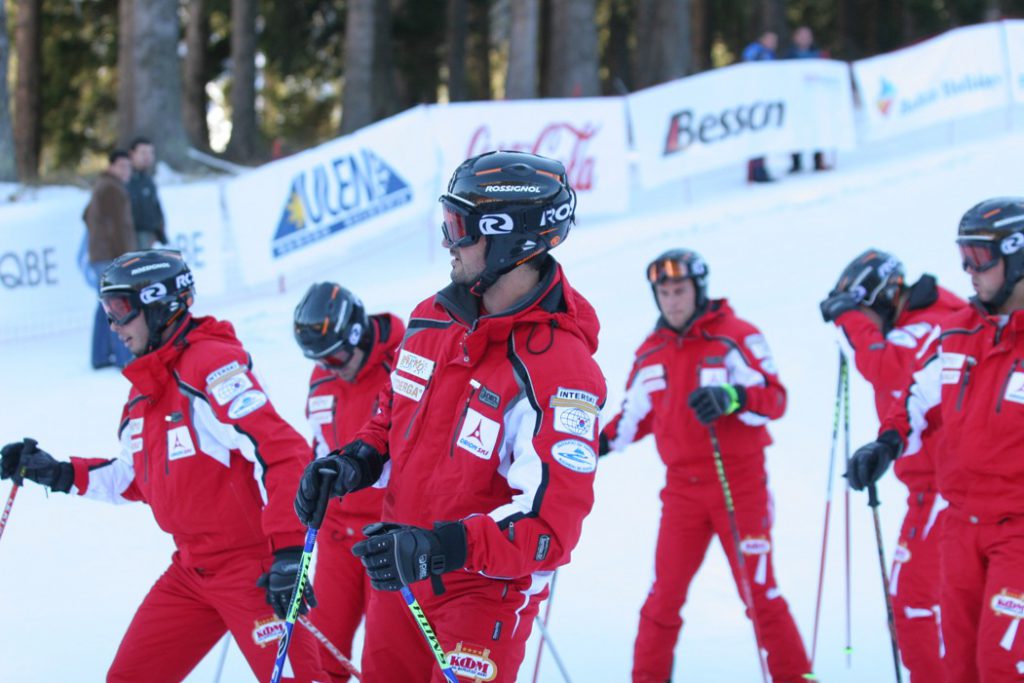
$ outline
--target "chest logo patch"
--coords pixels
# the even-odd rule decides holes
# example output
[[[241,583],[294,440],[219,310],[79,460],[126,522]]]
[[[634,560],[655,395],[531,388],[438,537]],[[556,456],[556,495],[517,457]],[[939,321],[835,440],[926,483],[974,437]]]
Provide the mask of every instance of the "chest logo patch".
[[[706,367],[700,369],[700,387],[717,386],[728,384],[728,373],[725,367]]]
[[[481,414],[473,409],[469,409],[464,419],[460,433],[456,441],[457,446],[484,460],[490,459],[494,451],[500,429],[499,423]]]
[[[426,387],[418,382],[407,379],[397,374],[397,372],[392,372],[391,377],[392,386],[394,393],[405,397],[415,401],[420,401],[425,391]]]
[[[1012,374],[1007,384],[1004,396],[1005,400],[1014,402],[1024,404],[1024,372],[1016,371]]]
[[[167,459],[171,461],[195,455],[196,451],[192,438],[186,425],[171,429],[167,433]]]
[[[334,406],[335,397],[330,395],[326,395],[324,396],[316,396],[309,398],[308,405],[308,411],[312,413],[320,411],[330,411]]]
[[[575,472],[587,474],[596,471],[597,457],[591,446],[584,442],[576,439],[566,439],[553,444],[551,454],[554,460],[564,467]]]
[[[395,368],[425,381],[429,380],[434,370],[435,362],[429,359],[402,348]]]

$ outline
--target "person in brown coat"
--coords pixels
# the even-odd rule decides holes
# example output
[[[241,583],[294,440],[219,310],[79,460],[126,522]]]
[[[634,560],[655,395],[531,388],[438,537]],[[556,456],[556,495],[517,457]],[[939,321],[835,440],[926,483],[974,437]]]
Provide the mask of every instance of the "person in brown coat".
[[[94,184],[90,201],[82,215],[88,231],[88,250],[89,266],[98,282],[99,276],[114,259],[125,253],[137,250],[137,236],[133,224],[130,201],[126,186],[132,172],[130,156],[125,150],[115,149],[109,155],[109,167],[99,175]],[[110,327],[104,310],[98,304],[94,322],[92,345],[92,366],[96,369],[113,365],[124,367],[133,357]]]

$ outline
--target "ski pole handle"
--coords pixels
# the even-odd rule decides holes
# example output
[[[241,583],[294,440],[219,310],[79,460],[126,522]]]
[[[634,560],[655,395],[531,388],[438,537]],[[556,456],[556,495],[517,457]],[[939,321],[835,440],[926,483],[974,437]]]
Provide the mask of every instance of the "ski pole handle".
[[[868,494],[868,506],[872,508],[877,508],[880,504],[875,483],[872,483],[867,486]]]

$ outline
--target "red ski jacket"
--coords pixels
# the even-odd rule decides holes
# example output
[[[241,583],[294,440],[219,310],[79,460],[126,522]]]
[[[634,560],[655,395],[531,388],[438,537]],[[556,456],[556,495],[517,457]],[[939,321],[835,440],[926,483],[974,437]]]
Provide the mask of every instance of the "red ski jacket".
[[[172,535],[185,567],[216,567],[218,556],[235,550],[261,555],[277,549],[303,545],[304,529],[291,508],[309,450],[303,438],[277,414],[252,371],[252,363],[229,323],[206,317],[187,319],[176,336],[156,350],[132,361],[123,371],[132,385],[120,424],[121,456],[111,459],[71,458],[75,472],[74,491],[87,497],[117,503],[139,500],[150,505],[159,527]]]
[[[948,290],[937,286],[934,276],[925,275],[909,289],[907,303],[899,315],[892,330],[885,335],[869,317],[859,310],[848,311],[837,318],[835,323],[852,349],[856,367],[874,389],[876,408],[880,422],[884,419],[893,403],[902,400],[910,376],[918,366],[925,342],[939,320],[968,304]],[[913,491],[934,490],[934,467],[931,454],[935,444],[896,460],[894,468],[897,477]]]
[[[787,393],[778,378],[774,361],[766,341],[756,327],[737,317],[724,299],[710,301],[709,309],[680,334],[661,322],[637,350],[621,410],[603,429],[611,450],[622,450],[631,443],[653,432],[660,456],[667,466],[692,471],[695,476],[706,475],[715,480],[714,463],[709,429],[700,422],[688,405],[688,397],[697,387],[727,384],[744,386],[747,401],[741,411],[721,418],[714,423],[726,468],[763,468],[763,449],[772,442],[765,425],[784,414]]]
[[[939,491],[955,510],[985,522],[996,522],[1011,516],[1024,515],[1024,461],[1020,429],[1024,421],[1024,311],[1017,311],[1008,318],[990,315],[975,306],[966,306],[941,321],[932,332],[934,343],[928,343],[924,365],[914,373],[905,399],[894,403],[879,431],[896,430],[905,441],[904,457],[911,456],[921,448],[923,434],[933,428],[940,429],[941,446],[936,453],[936,478]]]
[[[605,399],[605,381],[594,360],[599,324],[594,308],[568,284],[555,260],[547,256],[538,287],[511,310],[480,314],[480,300],[462,286],[450,285],[415,308],[379,412],[357,436],[390,456],[378,485],[387,485],[382,519],[428,527],[435,521],[463,519],[467,531],[468,555],[465,569],[491,577],[517,580],[517,586],[529,591],[533,572],[549,572],[568,562],[581,533],[582,521],[592,508],[598,434],[597,415]]]
[[[405,332],[404,323],[397,317],[388,313],[369,317],[374,340],[370,353],[353,382],[348,382],[317,365],[311,374],[306,413],[313,436],[314,457],[322,457],[341,448],[353,440],[357,431],[371,419],[378,409],[379,394],[386,384],[393,369],[397,348]],[[380,519],[384,491],[377,488],[368,488],[345,496],[339,501],[331,501],[329,514],[356,518],[351,526],[358,528],[363,521],[367,524]]]

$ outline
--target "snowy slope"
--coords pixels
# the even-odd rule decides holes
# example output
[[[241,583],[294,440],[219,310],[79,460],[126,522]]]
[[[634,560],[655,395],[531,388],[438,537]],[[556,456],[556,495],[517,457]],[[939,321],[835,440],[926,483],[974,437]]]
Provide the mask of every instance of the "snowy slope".
[[[1021,192],[1017,160],[1024,157],[1024,136],[1004,134],[992,140],[901,156],[856,157],[833,173],[794,177],[767,187],[691,186],[676,188],[620,220],[581,224],[557,253],[574,285],[595,304],[603,324],[597,358],[609,381],[610,409],[618,405],[633,352],[657,316],[642,270],[654,254],[681,245],[701,251],[710,263],[712,296],[728,296],[738,313],[759,325],[772,345],[790,397],[788,414],[771,428],[776,442],[767,455],[775,500],[776,574],[809,647],[817,576],[836,365],[834,334],[820,319],[816,306],[845,263],[869,245],[891,250],[903,258],[912,280],[927,270],[960,295],[970,293],[953,241],[959,214],[982,197]],[[6,682],[101,680],[137,604],[167,563],[172,547],[143,506],[110,507],[28,487],[20,491],[0,547],[0,678]],[[598,474],[596,503],[571,564],[559,573],[550,631],[575,681],[628,681],[638,611],[649,587],[663,470],[650,439],[602,461]],[[117,446],[115,430],[128,383],[114,371],[93,372],[88,366],[88,331],[0,345],[0,442],[34,435],[54,455],[112,456]],[[843,488],[837,481],[817,670],[822,680],[852,682],[893,680],[871,516],[863,494],[852,495],[853,668],[845,666],[842,555]],[[682,681],[759,681],[751,625],[745,620],[721,550],[714,544],[692,587],[673,678]],[[308,366],[290,338],[291,311],[305,284],[293,282],[288,292],[204,308],[200,281],[198,311],[233,320],[280,412],[306,433],[302,412]],[[366,251],[359,262],[341,261],[334,276],[359,293],[370,310],[407,314],[418,300],[447,282],[447,260],[438,249],[425,250],[422,242]],[[858,376],[853,383],[853,447],[870,438],[876,425],[870,393]],[[903,507],[901,485],[890,479],[880,487],[886,548],[890,557]],[[223,681],[252,680],[239,653],[230,651]],[[212,681],[219,646],[188,681]],[[561,680],[551,657],[545,653],[541,681]],[[531,681],[535,649],[530,647],[520,680]]]

